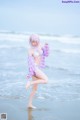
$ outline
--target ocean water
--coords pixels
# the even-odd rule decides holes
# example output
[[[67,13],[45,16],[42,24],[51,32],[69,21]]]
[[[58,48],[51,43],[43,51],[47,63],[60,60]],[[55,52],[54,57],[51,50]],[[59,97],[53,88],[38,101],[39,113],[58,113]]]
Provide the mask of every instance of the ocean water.
[[[35,98],[39,99],[42,101],[44,101],[46,99],[50,101],[71,101],[80,100],[80,37],[66,36],[51,36],[44,35],[40,36],[42,44],[43,44],[46,42],[49,44],[50,48],[50,54],[48,58],[46,58],[46,68],[44,71],[48,77],[49,79],[49,83],[45,85],[39,85],[39,88],[36,94]],[[0,33],[0,98],[15,99],[22,99],[20,100],[27,99],[29,96],[29,92],[30,94],[31,89],[27,92],[25,88],[27,82],[26,78],[27,72],[28,74],[27,63],[27,50],[29,47],[28,38],[29,40],[29,35],[24,34],[10,33]]]

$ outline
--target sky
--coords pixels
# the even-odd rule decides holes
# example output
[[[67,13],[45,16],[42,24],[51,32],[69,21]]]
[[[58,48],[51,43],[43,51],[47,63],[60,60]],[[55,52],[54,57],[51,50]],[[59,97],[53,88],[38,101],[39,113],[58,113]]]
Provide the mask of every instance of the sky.
[[[50,34],[59,35],[64,35],[68,34],[73,35],[80,35],[80,3],[62,3],[62,0],[0,0],[0,30],[4,30],[20,32],[28,32],[33,33],[31,32],[40,33]],[[66,1],[68,0],[64,0]]]

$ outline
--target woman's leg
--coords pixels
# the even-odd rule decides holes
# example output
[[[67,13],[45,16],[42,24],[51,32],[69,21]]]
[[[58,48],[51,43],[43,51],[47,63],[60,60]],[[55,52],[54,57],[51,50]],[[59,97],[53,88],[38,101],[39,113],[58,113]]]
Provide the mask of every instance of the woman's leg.
[[[35,94],[37,90],[38,84],[34,84],[32,88],[32,91],[29,98],[28,108],[36,108],[36,107],[32,105],[32,101]],[[34,82],[35,81],[36,81],[37,78],[33,76],[32,78]]]
[[[48,82],[48,78],[45,74],[44,72],[37,68],[36,70],[36,74],[37,80],[33,81],[29,81],[26,86],[26,88],[30,87],[30,85],[37,84],[44,84]]]

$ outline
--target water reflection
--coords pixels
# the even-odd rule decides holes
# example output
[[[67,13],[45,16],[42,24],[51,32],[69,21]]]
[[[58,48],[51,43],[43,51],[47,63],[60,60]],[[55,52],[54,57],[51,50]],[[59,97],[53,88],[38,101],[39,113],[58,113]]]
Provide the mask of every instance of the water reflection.
[[[27,112],[28,110],[28,120],[33,120],[34,118],[34,116],[32,114],[33,109],[32,108],[28,108]]]

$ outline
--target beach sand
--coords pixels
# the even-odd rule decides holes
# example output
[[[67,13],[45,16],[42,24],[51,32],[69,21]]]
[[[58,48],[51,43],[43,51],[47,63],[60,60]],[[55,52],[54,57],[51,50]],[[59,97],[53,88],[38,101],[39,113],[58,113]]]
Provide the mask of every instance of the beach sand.
[[[27,100],[19,99],[21,100],[15,99],[5,99],[1,98],[0,101],[0,113],[7,113],[7,119],[10,120],[79,120],[80,116],[79,112],[80,110],[80,101],[76,100],[78,101],[62,101],[52,100],[54,101],[50,100],[46,100],[42,101],[38,99],[35,100],[34,103],[37,108],[35,109],[27,109]]]

